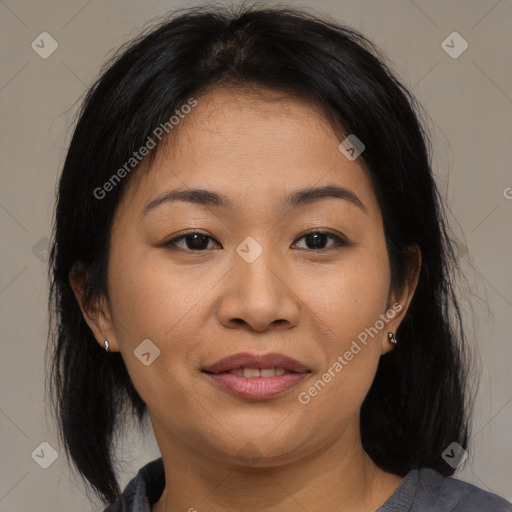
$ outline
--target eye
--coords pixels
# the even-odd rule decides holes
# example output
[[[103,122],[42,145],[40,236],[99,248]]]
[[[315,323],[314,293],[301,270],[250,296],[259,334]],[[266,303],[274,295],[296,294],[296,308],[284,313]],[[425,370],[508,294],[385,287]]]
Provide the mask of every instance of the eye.
[[[209,240],[215,240],[210,236],[198,231],[193,231],[181,235],[164,243],[163,247],[177,247],[184,250],[188,250],[194,252],[203,252],[208,249]],[[305,234],[297,240],[306,239],[306,245],[310,245],[314,247],[305,247],[317,251],[323,251],[342,246],[347,246],[348,242],[338,236],[331,233],[317,230]],[[335,240],[334,245],[326,249],[323,247],[328,239]],[[177,244],[183,243],[181,247]]]
[[[181,235],[164,243],[163,246],[168,247],[168,246],[177,247],[181,249],[188,250],[195,252],[204,252],[204,250],[208,248],[208,244],[209,240],[215,240],[211,237],[201,232],[196,231],[192,231]],[[183,241],[185,246],[184,248],[177,245]]]
[[[315,230],[317,231],[312,231],[303,235],[299,240],[306,239],[306,245],[312,245],[312,250],[321,251],[330,250],[336,247],[345,246],[349,244],[345,240],[338,236],[328,232],[321,231]],[[335,245],[327,248],[327,249],[323,247],[329,238],[335,241]]]

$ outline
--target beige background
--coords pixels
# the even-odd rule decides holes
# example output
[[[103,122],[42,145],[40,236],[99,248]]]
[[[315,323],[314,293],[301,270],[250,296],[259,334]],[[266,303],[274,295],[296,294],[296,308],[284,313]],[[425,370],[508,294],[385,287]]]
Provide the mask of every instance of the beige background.
[[[44,1],[0,0],[1,46],[2,57],[0,92],[2,145],[0,207],[1,244],[0,301],[1,306],[0,459],[0,512],[55,511],[99,511],[100,503],[91,504],[76,473],[68,465],[56,438],[49,414],[45,414],[43,357],[47,326],[45,237],[49,237],[56,179],[62,167],[78,102],[114,49],[137,34],[148,21],[175,6],[198,5],[194,2],[98,0]],[[384,50],[404,84],[414,92],[431,117],[437,177],[451,211],[450,220],[457,236],[467,243],[468,252],[461,250],[469,284],[463,290],[473,302],[475,313],[475,339],[481,357],[482,375],[468,460],[458,470],[457,477],[512,500],[510,477],[512,470],[512,383],[510,368],[512,364],[512,274],[510,262],[512,242],[512,149],[510,127],[512,123],[512,3],[508,0],[406,1],[318,0],[314,8],[360,30]],[[123,459],[122,488],[141,466],[160,455],[151,432],[143,440],[135,435],[122,446]],[[33,40],[45,30],[58,42],[58,49],[45,60],[30,47]],[[30,456],[45,440],[57,450],[58,458],[48,469],[41,469]],[[467,50],[455,60],[440,45],[455,30],[470,44]],[[313,1],[288,5],[313,6]]]

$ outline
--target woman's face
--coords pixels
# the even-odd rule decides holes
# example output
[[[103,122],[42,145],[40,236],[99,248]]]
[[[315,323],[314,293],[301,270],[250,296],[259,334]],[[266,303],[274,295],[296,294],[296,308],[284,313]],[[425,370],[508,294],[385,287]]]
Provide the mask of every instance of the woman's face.
[[[118,207],[113,224],[108,274],[109,308],[87,319],[101,345],[108,338],[111,351],[120,351],[136,389],[148,406],[158,444],[195,450],[202,456],[242,465],[249,452],[264,465],[281,464],[358,435],[360,407],[372,383],[381,355],[391,349],[386,333],[396,331],[411,298],[415,284],[393,294],[390,288],[390,270],[380,210],[368,175],[360,158],[351,161],[339,149],[340,141],[324,118],[308,104],[267,90],[266,96],[219,88],[198,99],[197,106],[176,126],[171,145],[162,148],[148,173],[133,176]],[[292,388],[274,396],[244,397],[220,387],[202,370],[223,358],[243,351],[254,354],[281,353],[302,363],[308,370]],[[174,200],[153,201],[174,189],[202,189],[226,198],[228,205]],[[328,186],[346,189],[345,197],[311,196],[309,200],[290,202],[289,198],[302,189],[317,189]],[[198,232],[205,237],[188,237],[169,243],[187,232]],[[305,235],[314,229],[325,234],[317,237]]]

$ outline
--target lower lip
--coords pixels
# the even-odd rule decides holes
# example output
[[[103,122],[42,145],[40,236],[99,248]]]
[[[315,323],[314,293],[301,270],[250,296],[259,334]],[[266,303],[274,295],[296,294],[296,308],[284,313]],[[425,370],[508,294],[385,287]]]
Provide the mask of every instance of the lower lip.
[[[248,399],[261,400],[272,398],[282,394],[298,385],[310,372],[296,373],[288,373],[281,376],[269,377],[260,377],[248,378],[227,373],[215,374],[203,373],[208,377],[216,384],[223,389],[236,396]]]

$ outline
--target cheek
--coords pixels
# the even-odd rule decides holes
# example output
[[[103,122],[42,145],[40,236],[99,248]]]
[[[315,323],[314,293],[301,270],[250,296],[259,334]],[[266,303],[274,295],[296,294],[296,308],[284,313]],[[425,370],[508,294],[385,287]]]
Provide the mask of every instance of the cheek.
[[[207,273],[200,270],[200,266],[195,268],[190,267],[185,271],[179,266],[171,264],[160,251],[145,249],[132,244],[133,248],[130,253],[125,252],[122,247],[112,254],[112,260],[117,262],[111,265],[110,276],[110,287],[115,304],[113,310],[117,322],[127,326],[134,340],[153,337],[164,342],[171,337],[174,331],[180,329],[187,321],[187,316],[193,309],[198,307],[212,285]]]
[[[154,392],[162,392],[162,387],[171,387],[178,392],[181,382],[185,382],[191,371],[197,371],[197,362],[200,358],[201,339],[198,334],[207,314],[206,305],[212,291],[226,270],[221,268],[219,272],[205,272],[201,265],[184,267],[172,264],[164,253],[133,244],[130,252],[121,246],[112,251],[112,264],[109,276],[116,335],[127,369],[138,392],[149,405]],[[145,366],[135,355],[138,346],[148,338],[161,352],[151,365]]]
[[[311,289],[316,290],[304,302],[310,304],[312,311],[312,328],[316,333],[315,338],[320,350],[324,355],[324,365],[319,376],[321,381],[315,389],[311,389],[312,394],[318,393],[317,407],[327,407],[332,401],[344,403],[348,411],[354,412],[362,402],[375,376],[381,353],[381,342],[386,331],[380,315],[385,314],[390,281],[390,275],[386,251],[373,250],[361,251],[336,265],[336,270],[323,274],[309,275],[304,291]]]
[[[346,318],[350,325],[357,330],[357,333],[350,329],[353,336],[374,325],[378,319],[380,314],[385,312],[390,283],[390,274],[388,265],[386,260],[371,257],[366,259],[361,259],[360,264],[355,265],[344,274],[344,302],[347,312],[350,312],[351,318]]]
[[[355,252],[350,256],[337,263],[327,270],[305,272],[300,280],[295,281],[305,283],[301,293],[304,298],[302,302],[310,307],[314,317],[313,321],[324,326],[330,335],[329,340],[332,345],[332,337],[339,341],[335,344],[338,349],[343,348],[348,341],[357,337],[359,333],[374,325],[380,314],[385,313],[386,304],[390,283],[390,273],[386,253],[381,251],[362,250]]]
[[[165,408],[184,409],[187,394],[184,390],[187,380],[188,362],[197,350],[197,322],[194,322],[194,308],[200,308],[205,292],[200,280],[190,280],[188,273],[186,280],[183,273],[169,271],[165,265],[155,265],[150,259],[139,257],[135,251],[126,258],[118,259],[110,274],[115,330],[121,353],[133,385],[150,410],[162,410],[162,397],[165,397]],[[151,354],[146,358],[147,366],[141,354],[147,353]],[[151,344],[141,345],[144,340],[150,340]],[[190,282],[196,282],[198,286],[191,286]],[[142,352],[140,346],[149,347]]]

